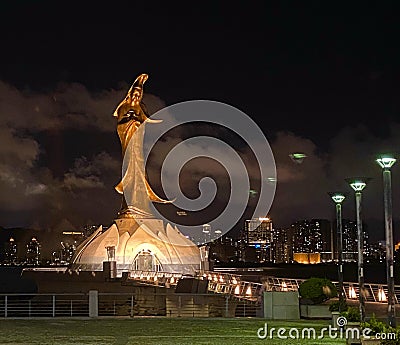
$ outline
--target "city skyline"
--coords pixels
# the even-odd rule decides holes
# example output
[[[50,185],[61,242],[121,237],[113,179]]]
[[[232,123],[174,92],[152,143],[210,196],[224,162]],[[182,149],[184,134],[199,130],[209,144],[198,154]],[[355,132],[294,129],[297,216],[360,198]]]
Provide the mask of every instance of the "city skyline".
[[[200,245],[205,242],[212,248],[220,248],[226,257],[230,252],[229,260],[221,261],[218,257],[219,263],[245,262],[258,264],[263,263],[286,263],[295,262],[304,263],[304,255],[311,254],[317,262],[331,262],[337,259],[337,235],[335,231],[335,222],[327,219],[299,219],[286,228],[276,227],[270,217],[246,220],[239,234],[229,233],[217,236],[220,230],[211,228],[209,224],[203,225],[203,233],[188,237],[193,243]],[[39,243],[43,242],[44,246],[39,245],[40,249],[39,258],[35,265],[65,265],[69,263],[77,247],[99,228],[95,225],[87,226],[81,231],[77,231],[71,228],[71,224],[63,223],[51,231],[36,230],[27,228],[1,229],[0,238],[0,263],[7,264],[29,264],[30,256],[28,248],[33,239]],[[355,220],[343,219],[343,250],[345,262],[356,262],[357,250],[357,225]],[[385,254],[385,240],[370,240],[368,229],[365,225],[364,234],[364,242],[365,256],[368,263],[370,260],[383,262]],[[394,245],[397,254],[400,241]],[[13,260],[9,259],[14,256]]]
[[[210,99],[227,103],[244,111],[257,123],[269,140],[277,165],[277,191],[270,213],[277,225],[285,226],[298,219],[317,218],[334,219],[333,207],[327,192],[340,190],[348,194],[343,206],[343,218],[355,219],[353,194],[343,179],[353,176],[368,176],[373,178],[363,193],[363,216],[374,239],[383,239],[383,194],[380,168],[374,161],[375,155],[387,151],[398,155],[400,146],[399,99],[399,49],[394,42],[399,33],[391,7],[365,7],[355,14],[356,7],[347,6],[345,14],[340,6],[327,10],[317,5],[265,5],[260,2],[240,8],[217,5],[193,9],[157,6],[137,5],[144,17],[136,18],[133,26],[115,16],[120,10],[99,7],[97,18],[91,19],[85,6],[64,8],[68,21],[55,16],[55,8],[49,2],[3,4],[1,23],[4,49],[0,74],[2,161],[0,168],[0,225],[7,227],[21,226],[50,227],[65,218],[77,226],[89,223],[109,225],[115,217],[121,202],[114,189],[120,174],[120,149],[111,114],[127,87],[138,73],[145,72],[150,75],[145,101],[151,112],[183,100]],[[393,184],[394,236],[399,240],[400,168],[393,165]],[[182,183],[195,195],[196,187],[191,177],[203,163],[190,168]],[[288,156],[296,151],[308,155],[300,165]],[[224,179],[218,168],[210,165],[210,171],[217,181]],[[125,42],[130,29],[138,34],[130,45]],[[169,141],[179,142],[183,135],[179,133]]]

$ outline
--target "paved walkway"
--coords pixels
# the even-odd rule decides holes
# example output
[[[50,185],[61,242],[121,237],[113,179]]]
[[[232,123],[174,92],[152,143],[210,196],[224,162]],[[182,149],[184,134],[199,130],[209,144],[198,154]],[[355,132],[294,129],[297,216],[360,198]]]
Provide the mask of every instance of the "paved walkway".
[[[367,319],[368,318],[375,314],[375,316],[379,319],[385,320],[387,317],[387,304],[385,303],[373,302],[366,302],[365,309]],[[357,300],[347,300],[347,304],[354,307],[358,308],[358,304],[359,305]],[[398,310],[397,314],[400,318],[400,306],[398,303],[396,306],[397,312]]]

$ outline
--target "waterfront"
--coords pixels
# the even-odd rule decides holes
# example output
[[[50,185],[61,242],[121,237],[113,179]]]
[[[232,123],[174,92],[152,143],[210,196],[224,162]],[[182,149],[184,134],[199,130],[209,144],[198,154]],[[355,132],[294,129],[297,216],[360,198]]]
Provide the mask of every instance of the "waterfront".
[[[277,264],[260,267],[216,267],[215,271],[238,274],[242,276],[244,280],[255,282],[261,282],[264,277],[269,276],[288,278],[306,279],[312,277],[325,277],[333,281],[337,281],[337,265],[330,263],[323,263],[314,265],[296,264]],[[23,266],[9,267],[11,266],[0,266],[0,278],[2,282],[0,288],[0,292],[4,293],[17,292],[36,292],[35,282],[21,277]],[[374,263],[376,264],[367,263],[365,266],[365,281],[369,283],[386,284],[386,265],[383,263]],[[348,282],[357,282],[357,263],[346,263],[344,266],[344,280]],[[396,284],[400,286],[400,279],[399,275],[395,274]]]
[[[325,277],[333,281],[337,281],[337,265],[332,263],[323,263],[319,264],[272,264],[267,266],[253,267],[237,267],[233,268],[223,267],[217,267],[216,270],[223,272],[232,273],[242,275],[244,279],[257,282],[266,276],[272,276],[286,278],[306,279],[312,277]],[[365,263],[365,281],[369,283],[386,284],[386,263]],[[349,282],[358,282],[357,271],[357,263],[355,262],[344,264],[344,281]],[[395,274],[396,284],[400,284],[400,277]]]

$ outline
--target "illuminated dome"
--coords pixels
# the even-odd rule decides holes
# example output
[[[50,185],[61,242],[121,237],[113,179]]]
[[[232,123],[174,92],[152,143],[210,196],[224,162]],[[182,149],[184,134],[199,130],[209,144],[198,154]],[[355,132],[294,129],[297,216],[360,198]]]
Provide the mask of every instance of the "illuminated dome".
[[[121,219],[116,219],[113,225],[108,229],[103,231],[102,225],[88,238],[79,246],[73,259],[72,269],[99,271],[103,269],[103,262],[109,260],[106,248],[115,247],[115,259],[117,266],[118,276],[123,271],[139,270],[150,271],[178,272],[185,274],[191,274],[200,269],[200,252],[198,247],[184,236],[176,227],[172,227],[169,223],[165,227],[162,220],[156,219]]]

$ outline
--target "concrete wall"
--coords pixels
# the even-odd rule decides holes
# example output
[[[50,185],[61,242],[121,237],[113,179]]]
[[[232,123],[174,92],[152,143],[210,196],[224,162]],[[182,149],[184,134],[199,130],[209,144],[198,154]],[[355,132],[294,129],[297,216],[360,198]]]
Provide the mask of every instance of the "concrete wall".
[[[329,310],[329,305],[325,304],[320,304],[322,305],[300,305],[300,311],[301,317],[308,318],[314,318],[319,319],[324,318],[329,319],[333,316]]]
[[[295,320],[300,319],[299,300],[299,296],[297,291],[265,291],[263,297],[264,316],[266,319],[281,320]]]
[[[195,296],[173,295],[172,294],[166,297],[166,316],[171,317],[209,317],[209,309],[208,300],[206,296]]]

